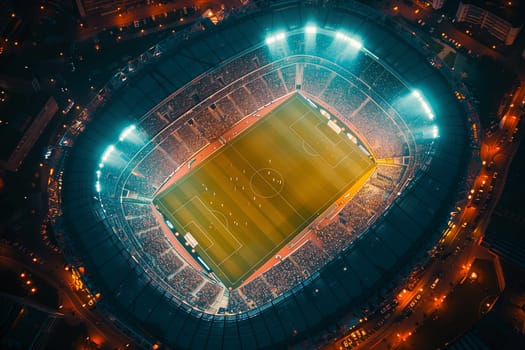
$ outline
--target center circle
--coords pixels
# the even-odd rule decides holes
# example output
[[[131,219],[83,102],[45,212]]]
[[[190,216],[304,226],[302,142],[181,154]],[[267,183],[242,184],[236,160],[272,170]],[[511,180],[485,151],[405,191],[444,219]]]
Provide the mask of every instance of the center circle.
[[[278,195],[282,190],[284,186],[284,180],[280,172],[275,169],[271,168],[261,168],[256,171],[252,176],[250,180],[250,186],[253,193],[257,196],[264,198],[272,198]]]

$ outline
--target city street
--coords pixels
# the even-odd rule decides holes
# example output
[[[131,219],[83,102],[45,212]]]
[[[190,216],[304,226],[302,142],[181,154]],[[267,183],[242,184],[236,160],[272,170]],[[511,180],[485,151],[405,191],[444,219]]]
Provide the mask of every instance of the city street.
[[[484,135],[480,148],[481,169],[475,180],[463,207],[440,243],[441,250],[426,268],[416,284],[410,290],[406,287],[400,286],[393,310],[372,318],[350,330],[348,334],[360,329],[365,330],[366,336],[359,339],[348,335],[341,338],[325,349],[381,349],[404,348],[408,339],[427,321],[439,317],[440,309],[447,307],[447,297],[459,284],[472,277],[471,265],[476,258],[494,259],[493,255],[479,245],[490,220],[491,215],[503,191],[507,172],[519,144],[515,138],[520,116],[523,112],[525,104],[525,80],[522,80],[521,86],[516,90],[503,115],[499,127],[488,135]],[[496,51],[476,42],[471,36],[457,30],[446,20],[433,19],[423,8],[416,15],[412,8],[396,1],[396,9],[390,6],[389,14],[401,14],[406,18],[415,22],[422,17],[428,26],[435,26],[435,33],[447,33],[447,37],[454,38],[464,46],[476,54],[489,56],[498,59],[502,59],[501,55]],[[496,269],[501,291],[504,285],[501,270]],[[505,57],[509,62],[513,58]],[[518,75],[523,76],[523,69]],[[490,301],[492,306],[496,299]]]
[[[359,349],[389,349],[399,347],[432,315],[436,315],[439,309],[446,306],[446,298],[456,286],[471,275],[471,267],[475,258],[493,259],[486,249],[479,246],[479,244],[504,187],[507,171],[519,144],[513,137],[519,122],[518,114],[522,113],[525,96],[525,88],[521,87],[515,93],[501,121],[499,128],[481,142],[480,157],[483,165],[473,184],[466,206],[460,213],[456,223],[451,226],[441,242],[442,250],[424,271],[417,284],[411,289],[401,287],[396,299],[398,303],[386,321],[375,332],[373,324],[378,322],[378,318],[370,318],[367,323],[360,325],[370,336],[351,346],[344,347],[345,339],[348,343],[348,337],[343,337],[326,349],[354,348]],[[413,308],[409,305],[415,301]]]
[[[42,254],[41,261],[34,262],[29,257],[21,255],[5,244],[0,244],[0,265],[7,267],[13,271],[23,272],[43,279],[50,285],[54,287],[59,297],[59,306],[57,312],[61,314],[67,324],[72,325],[77,325],[82,324],[86,326],[91,341],[97,344],[112,348],[124,347],[131,341],[112,325],[109,322],[105,317],[99,314],[93,309],[86,305],[86,301],[82,297],[82,293],[75,292],[75,283],[70,269],[65,269],[64,261],[59,255],[48,253],[48,250],[39,250]]]
[[[300,344],[325,349],[388,349],[444,348],[463,335],[505,300],[505,255],[494,249],[487,237],[496,218],[512,162],[520,146],[525,110],[525,35],[521,33],[513,47],[490,43],[468,24],[456,22],[449,9],[436,10],[419,0],[377,0],[380,13],[365,24],[386,37],[385,27],[403,32],[391,34],[390,50],[385,50],[377,33],[355,51],[363,53],[360,70],[326,49],[336,46],[341,20],[364,14],[323,3],[324,27],[313,27],[296,13],[314,16],[310,1],[300,5],[254,2],[231,15],[232,21],[214,26],[222,15],[243,6],[244,0],[176,0],[111,10],[82,18],[77,13],[52,21],[53,16],[65,16],[53,6],[35,5],[31,19],[23,23],[27,41],[3,40],[0,53],[5,71],[0,78],[3,107],[8,105],[0,126],[20,139],[12,145],[15,154],[33,126],[31,149],[17,170],[0,169],[1,232],[0,265],[21,292],[3,291],[14,304],[45,311],[76,332],[87,347],[108,349],[212,346],[211,338],[225,345],[246,342],[255,346]],[[356,204],[356,212],[334,212],[327,230],[313,231],[289,245],[289,252],[259,261],[266,265],[229,290],[211,268],[204,269],[188,249],[183,255],[176,248],[195,248],[199,244],[185,224],[179,239],[164,242],[166,218],[151,204],[159,193],[190,172],[228,137],[220,127],[234,124],[232,139],[251,117],[255,123],[279,97],[311,92],[314,99],[332,98],[334,111],[347,109],[347,121],[384,149],[385,157],[369,152],[368,157],[391,171],[373,173],[376,182]],[[401,90],[418,97],[429,118],[408,118],[396,109]],[[42,97],[57,99],[53,115],[43,128],[34,122],[41,112],[32,101]],[[277,54],[259,38],[277,38],[276,23],[287,23],[289,31],[281,33],[284,45]],[[310,56],[305,38],[314,34],[321,50]],[[417,134],[431,124],[434,134],[420,143]],[[284,224],[292,221],[280,211],[273,215],[260,212],[269,222],[282,215]],[[201,229],[211,248],[217,238]],[[383,127],[397,113],[402,123]],[[268,334],[267,339],[254,339],[260,327]],[[349,20],[348,32],[365,28]],[[297,251],[311,239],[314,245],[310,251]],[[45,288],[52,291],[49,303],[42,303]],[[116,135],[125,126],[138,132]],[[409,103],[406,115],[420,113]],[[516,313],[525,311],[525,304],[516,302]],[[287,326],[287,307],[295,308]],[[337,301],[332,310],[319,307]],[[379,144],[400,138],[399,144]],[[379,201],[381,211],[370,206]],[[49,325],[49,335],[59,333]],[[321,181],[304,182],[306,187]],[[179,342],[187,332],[187,342]]]

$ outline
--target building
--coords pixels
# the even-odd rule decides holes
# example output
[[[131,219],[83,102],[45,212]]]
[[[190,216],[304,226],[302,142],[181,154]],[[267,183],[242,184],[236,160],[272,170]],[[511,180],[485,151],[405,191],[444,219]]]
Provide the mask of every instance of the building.
[[[445,0],[433,0],[431,1],[432,5],[432,8],[435,10],[441,9],[444,5],[445,4]]]
[[[512,45],[524,25],[517,16],[518,10],[515,9],[512,2],[506,2],[500,6],[499,2],[495,4],[477,0],[466,0],[459,3],[455,18],[457,22],[465,22],[471,24],[478,25],[490,34],[507,45]]]
[[[102,15],[115,14],[121,11],[124,12],[128,8],[145,4],[152,1],[146,0],[80,0],[75,0],[80,16],[84,17],[96,15]]]
[[[35,349],[45,348],[52,337],[58,323],[63,319],[63,315],[48,307],[33,301],[28,298],[16,296],[6,293],[0,293],[0,302],[2,306],[0,313],[2,320],[2,331],[0,337],[0,347],[4,349],[30,348]]]
[[[3,141],[2,151],[0,153],[0,167],[16,173],[49,123],[53,118],[58,110],[58,105],[56,101],[52,96],[48,96],[44,94],[22,95],[9,92],[4,93],[5,90],[1,90],[2,97],[9,94],[8,99],[14,101],[7,101],[7,106],[0,109],[0,111],[5,112],[7,117],[0,120],[0,135]],[[27,104],[27,108],[20,110],[14,110],[10,107],[16,103],[22,102]]]
[[[471,158],[477,157],[468,145],[472,111],[452,93],[456,88],[425,60],[430,52],[382,14],[356,1],[334,2],[322,7],[303,6],[303,1],[277,1],[265,7],[227,18],[218,26],[209,29],[181,31],[160,46],[162,50],[150,55],[149,63],[139,70],[124,69],[100,92],[101,108],[89,113],[90,123],[66,150],[66,162],[55,170],[62,212],[54,228],[61,235],[67,261],[81,262],[86,271],[84,285],[104,296],[96,305],[116,324],[144,344],[154,344],[183,349],[281,349],[312,338],[322,330],[321,338],[346,322],[345,318],[372,308],[414,266],[440,237],[464,188]],[[274,275],[272,288],[264,281],[248,289],[258,293],[246,301],[242,291],[222,289],[210,302],[220,308],[202,308],[205,298],[196,299],[193,295],[211,295],[200,291],[213,281],[194,283],[212,277],[199,271],[192,272],[180,258],[170,260],[169,278],[158,277],[166,264],[157,262],[156,256],[167,256],[148,249],[167,249],[173,253],[155,220],[145,222],[154,193],[174,169],[172,156],[181,157],[177,164],[184,164],[208,139],[191,130],[201,123],[208,126],[214,137],[218,123],[209,124],[218,109],[230,125],[270,102],[298,90],[329,106],[336,101],[342,109],[351,105],[351,112],[375,98],[395,103],[400,95],[423,102],[422,90],[431,102],[422,104],[428,113],[410,119],[415,131],[424,124],[431,133],[438,132],[430,104],[439,112],[439,139],[423,138],[417,146],[408,138],[407,147],[424,152],[425,163],[412,163],[415,176],[406,185],[389,208],[371,225],[365,220],[367,231],[351,245],[342,250],[320,270],[313,271],[299,284],[288,272],[295,267],[283,262],[277,263],[285,272]],[[115,143],[115,131],[131,123],[141,132],[143,143]],[[145,215],[126,214],[119,199],[134,191]],[[341,96],[354,86],[347,83],[354,76],[361,92],[346,94],[353,101],[348,103]],[[348,232],[334,229],[327,237],[329,243],[339,242],[330,235]],[[294,28],[268,36],[266,29]],[[115,150],[117,165],[104,164]],[[363,113],[363,125],[371,125],[370,113]],[[355,56],[340,59],[341,52],[352,52]],[[344,33],[357,33],[362,43]],[[305,42],[314,36],[316,45],[311,47]],[[131,227],[141,226],[140,237]],[[369,130],[386,132],[386,128],[376,127]],[[374,140],[391,140],[376,134]],[[130,151],[119,158],[123,149]],[[296,271],[304,275],[303,268]]]

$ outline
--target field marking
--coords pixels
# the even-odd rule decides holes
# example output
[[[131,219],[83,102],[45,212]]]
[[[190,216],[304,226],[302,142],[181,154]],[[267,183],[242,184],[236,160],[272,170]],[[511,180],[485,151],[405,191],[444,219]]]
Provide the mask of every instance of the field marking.
[[[281,195],[279,194],[278,196],[302,219],[305,220],[305,218],[298,212],[297,212],[296,208],[289,203],[288,200]],[[232,145],[232,149],[245,161],[252,170],[256,172],[257,170],[236,148]],[[263,182],[264,181],[270,186],[271,186],[266,179],[263,178]]]
[[[293,236],[294,237],[306,228],[313,220],[317,212],[313,212],[309,217],[303,220],[302,224],[297,227],[275,246],[275,248],[269,251],[256,262],[252,266],[258,266],[262,262],[268,260],[270,256],[280,249],[284,246],[283,242],[287,241],[289,237]],[[232,285],[236,284],[247,276],[255,272],[250,269],[247,270],[234,281],[232,281],[228,275],[221,267],[231,256],[238,252],[244,245],[238,248],[219,263],[216,263],[214,259],[210,257],[205,249],[201,250],[208,260],[213,262],[213,263],[220,271],[216,272],[219,274]],[[356,182],[361,179],[366,172],[371,169],[367,168],[362,175],[353,180],[348,181],[344,187],[346,191],[340,191],[343,193],[347,192],[350,187]],[[321,208],[327,206],[327,203],[335,203],[335,200],[342,195],[337,193],[319,207]],[[178,223],[180,227],[184,227],[174,217],[174,211],[171,215],[174,220]],[[299,232],[298,227],[303,225],[306,223],[308,224]],[[295,208],[288,202],[286,203],[296,212]],[[159,203],[166,209],[167,209],[163,202]],[[204,204],[198,196],[194,196],[198,199]],[[358,158],[362,158],[360,154]],[[230,234],[232,233],[228,230],[227,230]],[[249,166],[253,167],[250,163]],[[275,250],[278,246],[279,249]],[[169,212],[171,211],[167,210],[165,211]],[[214,217],[219,221],[217,217]]]
[[[346,191],[339,191],[342,193],[336,193],[318,208],[329,207],[328,203],[335,203],[337,198],[346,192],[370,170],[370,166],[375,166],[375,162],[371,161],[373,163],[361,171],[362,174],[353,179],[348,181],[343,187]],[[339,138],[339,142],[335,145],[339,145],[340,142],[350,145],[350,152],[346,153],[344,157],[339,162],[332,166],[321,154],[318,154],[320,158],[324,160],[332,169],[338,166],[341,162],[345,161],[349,158],[354,158],[355,155],[354,163],[361,160],[365,157],[352,148],[352,143],[347,143],[341,135],[333,133]],[[300,120],[306,117],[307,114],[312,113],[316,119],[318,119],[313,110],[309,110],[304,113],[292,123],[288,125],[289,129],[303,142],[303,149],[305,144],[313,150],[316,151],[305,139],[294,130],[292,126]],[[317,211],[311,214],[303,223],[307,222],[311,223],[315,218]],[[319,122],[315,127],[319,132],[333,144],[333,143],[317,126],[323,122]],[[298,234],[297,230],[294,230],[294,235]],[[368,162],[368,158],[363,159]],[[304,104],[304,101],[300,101]]]
[[[236,281],[234,282],[232,282],[228,275],[227,275],[219,265],[214,262],[214,259],[209,256],[206,250],[202,249],[200,254],[203,254],[203,258],[204,256],[208,259],[207,260],[212,262],[213,263],[212,265],[215,265],[219,271],[214,271],[214,272],[223,277],[220,279],[226,279],[229,283],[233,285]],[[214,270],[213,267],[214,266],[212,266],[212,270]],[[231,255],[228,256],[228,257],[229,258]]]
[[[343,138],[337,133],[328,126],[328,123],[323,121],[318,122],[315,126],[315,127],[323,136],[326,139],[332,144],[337,146],[338,145],[342,142],[343,142]],[[329,129],[331,133],[333,133],[338,140],[337,142],[334,142],[334,140],[327,136],[325,132],[320,127],[320,125],[326,125]],[[311,111],[308,112],[311,113],[315,115],[316,114]]]
[[[219,262],[215,262],[215,260],[210,257],[208,253],[210,250],[209,248],[205,249],[202,245],[199,248],[200,253],[207,257],[208,261],[212,262],[212,265],[218,269],[216,273],[220,276],[223,281],[227,282],[231,285],[236,285],[255,271],[254,267],[259,266],[266,261],[279,249],[280,249],[295,236],[302,231],[312,222],[318,217],[324,207],[323,212],[329,208],[332,202],[334,204],[336,199],[347,191],[359,181],[375,163],[368,164],[369,162],[368,158],[363,155],[352,148],[350,148],[349,152],[343,152],[346,156],[334,166],[331,166],[331,168],[338,166],[340,162],[346,161],[350,158],[354,159],[359,164],[356,164],[358,169],[363,169],[363,171],[358,171],[363,174],[360,176],[356,176],[346,182],[346,185],[340,186],[346,191],[339,191],[333,194],[326,202],[321,204],[317,210],[315,210],[305,219],[289,201],[280,193],[278,197],[282,202],[287,204],[298,217],[298,219],[302,219],[301,223],[287,234],[275,245],[273,249],[269,250],[257,261],[245,266],[248,268],[240,273],[234,282],[225,272],[230,270],[224,270],[222,267],[226,261],[231,260],[233,255],[235,255],[240,250],[246,247],[232,233],[227,226],[220,220],[218,215],[219,213],[225,216],[224,212],[212,210],[211,208],[204,204],[204,200],[198,195],[194,196],[191,200],[198,199],[211,214],[210,217],[218,221],[226,228],[223,232],[228,232],[240,246]],[[213,161],[216,158],[226,153],[230,147],[233,152],[237,154],[246,164],[249,167],[257,174],[257,171],[252,163],[246,159],[239,148],[235,147],[236,143],[233,142],[226,145],[216,152],[205,159],[209,162]],[[171,213],[166,207],[163,201],[160,202],[165,211],[170,214],[170,219],[180,227],[183,227],[178,220],[176,220],[174,213],[181,209],[180,205],[176,210]],[[305,118],[310,112],[317,119],[317,115],[314,110],[308,110],[310,111],[303,112],[299,118],[291,123],[288,123],[288,127],[297,135],[298,133],[289,126],[295,123],[300,119]],[[251,128],[234,138],[241,140],[259,128]],[[320,124],[310,123],[317,131],[324,134],[323,138],[329,138],[331,146],[334,144],[324,131],[319,128]],[[182,176],[183,181],[177,181],[177,186],[181,186],[192,177],[190,176]],[[310,147],[311,147],[304,139],[298,135],[296,139],[302,141],[303,151],[305,142]],[[205,233],[201,226],[194,220],[190,221],[195,224]],[[335,134],[339,138],[339,142],[334,145],[339,145],[342,140],[340,134]],[[271,183],[261,176],[268,186],[273,187]],[[279,111],[284,108],[284,104],[271,113]],[[194,173],[200,170],[201,166],[192,169]],[[211,241],[210,236],[206,235],[202,236]],[[325,158],[321,156],[324,162],[330,164]],[[269,121],[271,118],[265,118],[265,121]],[[243,212],[242,207],[239,207],[241,213]],[[301,114],[299,110],[296,114],[297,115]],[[204,165],[204,162],[198,165]],[[258,197],[265,198],[264,196],[260,196]],[[302,227],[301,231],[298,227]],[[366,166],[361,165],[366,163]],[[166,197],[166,195],[161,197],[162,198]],[[303,100],[300,101],[305,104]],[[248,180],[247,176],[244,177]],[[263,211],[261,208],[259,211]],[[185,204],[189,202],[188,200]]]
[[[174,213],[177,211],[182,210],[189,202],[193,202],[194,200],[198,200],[200,203],[208,212],[224,229],[236,242],[241,248],[243,245],[232,233],[228,227],[215,215],[214,211],[220,212],[223,216],[225,214],[220,211],[221,210],[211,210],[202,200],[199,195],[195,195],[176,210]],[[200,226],[201,230],[203,229],[201,225],[199,223],[198,226]],[[193,219],[192,222],[194,221]]]
[[[222,276],[222,278],[226,279],[231,285],[235,284],[238,280],[242,278],[242,277],[235,281],[232,281],[226,272],[222,269],[221,265],[226,261],[228,260],[241,249],[244,245],[235,250],[218,263],[216,263],[214,259],[208,254],[208,250],[204,249],[203,248],[199,254],[203,254],[207,259],[209,263],[210,260],[212,262],[212,270],[216,269],[213,269],[213,265],[215,265],[219,271],[213,271],[218,274]]]
[[[159,199],[159,202],[165,210],[170,216],[170,221],[172,220],[174,225],[176,225],[179,227],[180,227],[184,228],[184,224],[183,226],[176,218],[174,214],[174,211],[169,210],[162,200],[164,197],[163,195],[162,199]]]
[[[277,244],[275,248],[279,247],[280,250],[284,246],[283,242],[288,241],[289,237],[294,237],[310,224],[315,218],[315,216],[320,212],[314,211],[308,218],[304,218],[288,200],[281,195],[278,196],[304,221],[299,225]],[[336,193],[328,200],[320,205],[319,209],[326,207],[325,211],[329,207],[328,203],[335,203],[336,199],[346,192],[354,184],[370,169],[368,167],[362,171],[362,175],[354,178],[350,180],[343,186],[344,190]],[[351,156],[357,155],[357,159],[362,159],[362,156],[351,149],[334,167],[321,155],[318,156],[333,168],[337,167],[341,162],[346,160]],[[247,164],[255,173],[257,171],[250,161],[244,157],[242,153],[232,144],[231,147]],[[296,120],[287,126],[298,136],[298,138],[310,146],[297,132],[289,126],[303,118],[309,113],[313,113],[311,110],[304,113]],[[264,261],[268,260],[268,258],[276,252],[272,249],[262,257],[255,265],[257,265]],[[241,280],[252,270],[247,270],[237,281]],[[340,141],[335,146],[344,141],[340,135],[336,134]],[[317,131],[324,134],[323,132],[316,127]],[[271,186],[266,179],[263,179],[267,184]],[[303,229],[299,230],[300,226],[305,226]],[[331,141],[330,139],[331,144],[335,144]],[[322,135],[326,138],[326,135]]]
[[[229,277],[221,267],[222,264],[229,259],[235,254],[241,250],[245,246],[232,233],[229,229],[215,214],[210,208],[206,205],[197,194],[176,209],[176,210],[171,213],[171,216],[175,218],[175,213],[180,210],[182,210],[191,202],[198,200],[201,204],[211,215],[235,241],[239,245],[232,252],[219,262],[218,262],[209,255],[208,252],[216,243],[208,235],[203,228],[198,222],[192,220],[186,225],[182,225],[178,220],[174,220],[180,225],[177,225],[185,229],[188,225],[192,223],[196,225],[209,241],[211,241],[213,244],[207,248],[204,248],[200,242],[201,248],[200,251],[207,257],[208,261],[212,261],[211,265],[215,265],[220,271],[220,274],[232,284],[234,284],[238,281],[231,281]],[[222,215],[225,214],[219,211]],[[197,238],[194,236],[195,240]]]
[[[315,151],[303,138],[302,142],[302,146],[305,153],[311,156],[315,157],[320,156],[320,154],[315,152]]]
[[[262,198],[268,199],[273,198],[279,195],[284,187],[284,178],[280,172],[276,169],[272,168],[262,168],[254,172],[250,178],[249,183],[250,188],[254,194]],[[275,194],[273,195],[262,195],[253,189],[252,183],[254,176],[262,177],[259,173],[264,171],[272,171],[276,173],[277,173],[281,180],[280,187],[277,191],[271,184],[270,187],[273,191],[274,189]]]
[[[228,260],[235,254],[245,246],[243,244],[242,246],[236,249],[230,254],[218,263],[216,263],[217,266],[221,266],[222,264]],[[222,267],[221,270],[222,272]]]
[[[219,214],[223,217],[225,222],[224,223],[229,230],[229,225],[228,220],[225,214],[219,210],[211,209],[209,209],[210,211],[215,212],[218,214]]]
[[[316,119],[318,119],[313,111],[308,111],[302,115],[292,123],[287,126],[303,143],[303,149],[305,153],[314,156],[318,156],[333,169],[339,166],[342,162],[346,161],[351,154],[355,153],[355,151],[351,150],[338,160],[335,164],[322,155],[322,152],[318,152],[314,146],[313,146],[294,129],[294,124],[299,122],[306,117],[309,113],[313,114]],[[343,147],[339,144],[344,142],[344,145],[349,145],[340,134],[333,133],[339,141],[335,142],[324,133],[319,127],[324,122],[318,122],[315,126],[315,128],[320,135],[332,145],[335,147]],[[305,145],[306,145],[318,154],[315,154],[305,149]]]
[[[199,224],[193,220],[191,220],[183,227],[185,231],[185,233],[189,233],[195,238],[194,231],[187,230],[187,227],[191,226],[189,225],[194,225],[205,237],[210,243],[210,245],[205,248],[202,249],[207,250],[215,245],[215,243],[208,235],[203,229],[200,224]],[[200,242],[198,243],[202,246],[203,245],[202,242]]]
[[[318,120],[320,119],[317,114],[313,111],[310,110],[304,113],[298,118],[290,124],[287,126],[290,128],[294,131],[294,124],[296,124],[307,117],[309,114],[313,114],[314,118],[317,122],[314,127],[317,131],[318,129],[318,133],[322,134],[325,139],[329,141],[332,145],[339,145],[342,141],[343,143],[344,138],[340,136],[340,132],[339,134],[332,130],[328,125],[326,121],[326,119]],[[325,132],[319,127],[322,125],[327,125],[331,132],[336,136],[337,142],[334,141],[334,140],[327,136]],[[302,137],[300,138],[304,140]],[[307,144],[309,143],[305,141]]]

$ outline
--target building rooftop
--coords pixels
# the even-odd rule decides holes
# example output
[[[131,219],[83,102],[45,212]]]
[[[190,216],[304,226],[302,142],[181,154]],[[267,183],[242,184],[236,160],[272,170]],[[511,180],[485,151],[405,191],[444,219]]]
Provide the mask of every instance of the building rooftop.
[[[487,10],[503,19],[507,20],[509,22],[514,26],[521,26],[525,21],[525,0],[495,0],[491,1],[479,0],[462,0],[462,4],[469,4],[474,5]]]

